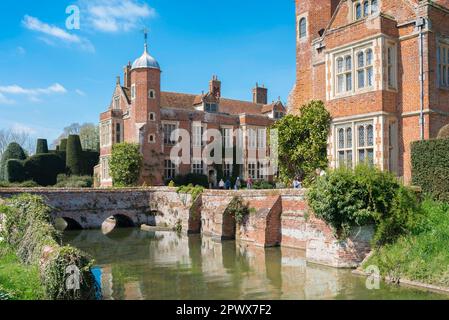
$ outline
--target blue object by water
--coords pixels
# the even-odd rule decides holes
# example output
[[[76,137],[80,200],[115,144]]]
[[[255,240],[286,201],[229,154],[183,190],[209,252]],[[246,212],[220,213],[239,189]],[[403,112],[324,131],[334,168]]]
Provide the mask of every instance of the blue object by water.
[[[101,281],[102,273],[102,269],[99,267],[92,267],[91,269],[91,273],[93,274],[95,282],[96,294],[96,299],[98,300],[102,300],[103,296],[102,295]]]

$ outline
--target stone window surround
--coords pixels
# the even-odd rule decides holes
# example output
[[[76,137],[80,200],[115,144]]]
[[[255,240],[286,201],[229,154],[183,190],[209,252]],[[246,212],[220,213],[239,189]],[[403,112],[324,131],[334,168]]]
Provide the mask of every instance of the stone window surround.
[[[373,16],[379,13],[380,11],[379,9],[381,0],[352,0],[353,4],[352,2],[351,11],[352,21],[359,21],[371,16]],[[357,17],[357,6],[360,5],[361,15],[360,17]],[[373,6],[372,6],[375,1],[377,5],[377,10],[373,12]],[[368,13],[365,12],[365,3],[369,4],[368,5]]]
[[[131,100],[135,100],[136,98],[136,84],[132,84],[131,87]]]
[[[201,148],[205,146],[207,139],[204,138],[204,133],[206,133],[207,128],[207,124],[203,123],[199,121],[194,121],[193,123],[192,121],[191,135],[192,147],[195,148]],[[198,137],[198,132],[194,131],[199,129],[198,128],[202,128],[201,131],[201,136],[202,137]],[[199,144],[198,139],[200,138],[201,144]]]
[[[100,123],[100,143],[101,147],[108,147],[112,146],[112,120],[107,120]],[[106,129],[106,133],[105,131]]]
[[[164,179],[174,179],[178,173],[179,169],[178,166],[169,159],[165,159],[164,162]],[[175,173],[170,178],[167,173],[170,171]]]
[[[308,12],[304,13],[297,16],[297,27],[296,31],[297,35],[297,41],[300,42],[306,42],[309,37],[309,25]],[[304,37],[300,37],[300,23],[302,19],[305,19],[306,23],[306,33]]]
[[[449,38],[440,38],[439,40],[438,38],[437,49],[437,84],[440,89],[448,90],[449,88]],[[441,53],[443,50],[443,48],[446,49],[446,60],[445,60],[441,57]],[[441,77],[444,70],[446,74],[445,78]],[[444,83],[444,78],[446,81],[446,83]]]
[[[121,96],[117,95],[115,96],[114,96],[113,100],[113,104],[112,109],[115,110],[120,110],[120,97]]]
[[[168,146],[172,146],[176,144],[166,144],[165,141],[165,131],[164,129],[165,125],[174,125],[176,131],[179,127],[179,122],[177,121],[167,121],[163,120],[165,121],[161,121],[161,126],[163,134],[163,144]]]
[[[386,89],[390,91],[397,91],[398,85],[398,81],[397,77],[398,71],[397,72],[398,66],[398,59],[397,55],[398,53],[397,46],[396,42],[390,41],[387,40],[385,44],[386,49],[385,56],[385,61],[387,78]],[[391,76],[393,77],[390,81],[390,75],[389,70],[390,66],[389,59],[389,50],[392,49],[393,51],[392,73]]]
[[[191,173],[196,174],[205,174],[205,164],[203,160],[202,159],[198,159],[200,160],[193,158],[195,159],[192,159],[191,169]]]
[[[332,58],[332,63],[333,67],[331,73],[332,98],[339,98],[353,95],[368,92],[375,91],[375,79],[373,86],[366,86],[363,88],[358,88],[357,83],[357,54],[361,51],[365,51],[371,49],[373,53],[373,76],[374,78],[377,72],[376,61],[376,56],[374,52],[374,41],[371,40],[365,43],[355,44],[353,47],[345,48],[340,51],[329,53]],[[352,58],[352,66],[351,70],[352,76],[352,83],[351,90],[345,91],[341,93],[337,93],[338,84],[337,73],[337,60],[343,57],[343,63],[348,55]]]
[[[154,112],[149,112],[149,121],[156,121],[156,113]]]
[[[156,142],[156,138],[154,134],[149,134],[148,137],[148,143],[153,144],[157,143]]]
[[[352,152],[352,166],[355,167],[359,162],[359,150],[366,149],[373,149],[374,160],[373,161],[375,166],[377,163],[376,154],[377,150],[376,139],[377,141],[376,122],[376,118],[365,118],[363,119],[359,119],[349,120],[345,122],[340,122],[332,124],[332,131],[333,135],[332,142],[333,148],[332,157],[334,158],[334,162],[337,167],[339,166],[339,152]],[[359,140],[358,136],[359,132],[358,129],[360,125],[365,125],[365,127],[369,125],[373,125],[373,145],[369,146],[363,147],[359,145]],[[339,137],[338,132],[340,129],[344,129],[345,139],[345,148],[339,148]],[[352,131],[352,147],[349,149],[346,145],[346,141],[347,137],[346,134],[349,127]],[[365,136],[366,139],[366,133]]]
[[[223,147],[226,148],[230,148],[234,147],[234,127],[230,125],[223,125],[220,127],[223,137]],[[226,135],[226,132],[228,132],[228,134],[230,129],[230,135]]]
[[[153,89],[149,89],[148,94],[148,98],[151,99],[156,99],[156,91]]]
[[[102,156],[101,158],[100,156],[101,172],[101,181],[104,182],[112,182],[112,178],[110,177],[109,166],[109,156]]]

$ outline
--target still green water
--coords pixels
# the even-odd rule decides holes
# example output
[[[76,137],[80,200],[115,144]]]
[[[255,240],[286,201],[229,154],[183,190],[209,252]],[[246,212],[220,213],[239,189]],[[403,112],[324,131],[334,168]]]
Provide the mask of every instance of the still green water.
[[[306,263],[303,250],[279,248],[266,249],[254,247],[248,244],[231,241],[220,243],[206,237],[194,236],[181,236],[168,232],[146,232],[135,229],[118,229],[107,235],[103,235],[101,231],[71,231],[64,234],[64,242],[91,254],[102,271],[101,281],[104,299],[137,299],[204,300],[221,299],[225,300],[292,299],[296,300],[311,299],[445,299],[449,297],[419,290],[381,284],[381,290],[368,290],[365,285],[366,278],[355,276],[350,271],[324,267]]]

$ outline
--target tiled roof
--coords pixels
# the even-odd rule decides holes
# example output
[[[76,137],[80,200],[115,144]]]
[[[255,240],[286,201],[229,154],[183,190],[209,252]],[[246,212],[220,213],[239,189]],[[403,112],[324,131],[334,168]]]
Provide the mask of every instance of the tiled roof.
[[[222,98],[220,100],[220,112],[236,115],[244,113],[251,114],[259,115],[271,111],[273,108],[274,104],[264,106],[264,105],[246,101],[237,100]],[[161,108],[171,108],[180,109],[195,110],[194,105],[201,103],[203,95],[184,94],[182,93],[165,92],[161,92]],[[264,112],[263,110],[270,110]]]

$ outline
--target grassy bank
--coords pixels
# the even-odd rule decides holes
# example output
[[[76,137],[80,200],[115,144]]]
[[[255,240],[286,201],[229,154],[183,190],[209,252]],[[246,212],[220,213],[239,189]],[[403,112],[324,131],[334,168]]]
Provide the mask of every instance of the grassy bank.
[[[40,281],[38,268],[35,266],[26,266],[21,263],[19,259],[7,245],[3,243],[0,243],[0,300],[36,300],[43,299],[44,295],[44,291]]]
[[[405,279],[421,282],[438,286],[449,287],[449,252],[448,248],[449,240],[449,204],[427,200],[422,203],[424,217],[420,224],[411,231],[409,235],[403,236],[393,243],[384,246],[376,250],[373,256],[365,263],[364,267],[371,265],[375,265],[379,267],[382,274],[396,280]]]

